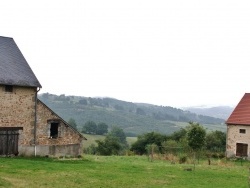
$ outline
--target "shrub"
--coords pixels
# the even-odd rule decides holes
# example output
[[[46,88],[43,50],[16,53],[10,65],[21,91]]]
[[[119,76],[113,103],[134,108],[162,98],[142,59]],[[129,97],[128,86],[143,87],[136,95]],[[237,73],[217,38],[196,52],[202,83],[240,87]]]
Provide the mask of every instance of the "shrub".
[[[97,150],[96,146],[93,144],[92,143],[89,147],[84,149],[84,153],[88,154],[92,154],[92,155],[96,154]]]
[[[181,156],[179,159],[179,163],[182,164],[187,162],[188,157],[185,155]]]

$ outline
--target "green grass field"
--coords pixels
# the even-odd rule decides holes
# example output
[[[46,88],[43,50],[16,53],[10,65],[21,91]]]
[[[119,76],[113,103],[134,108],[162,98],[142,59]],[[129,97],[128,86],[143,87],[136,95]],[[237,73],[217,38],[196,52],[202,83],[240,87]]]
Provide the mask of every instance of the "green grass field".
[[[0,187],[49,187],[81,187],[88,188],[92,187],[113,188],[121,188],[125,187],[132,188],[149,188],[153,187],[158,188],[168,187],[173,188],[201,188],[205,187],[218,188],[222,187],[231,188],[244,188],[248,187],[249,166],[250,162],[243,162],[242,167],[240,162],[220,161],[216,160],[212,161],[212,165],[208,165],[205,160],[195,166],[195,170],[186,172],[185,168],[190,168],[194,165],[188,164],[172,164],[168,161],[162,160],[155,160],[151,162],[144,156],[95,156],[85,155],[80,159],[63,159],[41,158],[0,158]]]

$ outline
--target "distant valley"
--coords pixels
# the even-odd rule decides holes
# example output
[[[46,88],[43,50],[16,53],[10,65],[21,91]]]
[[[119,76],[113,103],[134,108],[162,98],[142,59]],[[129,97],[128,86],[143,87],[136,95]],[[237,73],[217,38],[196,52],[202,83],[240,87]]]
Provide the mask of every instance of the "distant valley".
[[[216,117],[214,118],[219,118],[227,120],[230,115],[234,109],[234,107],[226,106],[218,106],[214,107],[187,107],[182,109],[189,111],[193,113],[199,114],[207,116]]]
[[[179,129],[188,125],[190,121],[199,123],[209,130],[218,130],[225,131],[226,127],[224,123],[229,110],[224,112],[220,111],[220,115],[214,111],[211,115],[203,113],[199,111],[196,112],[192,111],[198,109],[186,109],[184,110],[168,106],[160,106],[142,103],[133,103],[111,98],[95,98],[79,96],[74,96],[56,95],[47,93],[43,93],[38,96],[41,101],[43,102],[66,121],[72,118],[76,120],[78,130],[81,131],[84,124],[88,121],[93,121],[97,123],[104,122],[111,128],[111,126],[120,126],[128,136],[134,136],[148,132],[154,131],[166,134],[170,134]]]

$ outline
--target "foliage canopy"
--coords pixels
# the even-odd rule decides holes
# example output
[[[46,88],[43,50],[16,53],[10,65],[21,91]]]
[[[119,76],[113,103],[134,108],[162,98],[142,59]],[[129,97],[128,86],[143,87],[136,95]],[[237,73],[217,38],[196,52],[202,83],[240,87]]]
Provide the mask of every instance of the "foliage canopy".
[[[97,145],[96,150],[97,153],[101,155],[118,155],[122,153],[128,147],[125,134],[123,130],[121,128],[114,126],[111,130],[107,135],[103,141],[99,140],[96,140]]]
[[[70,125],[76,129],[77,129],[77,124],[75,120],[76,119],[70,118],[68,122]]]
[[[103,122],[97,124],[93,121],[89,121],[85,123],[82,130],[83,133],[92,134],[103,135],[107,133],[108,133],[108,125],[104,123],[101,123]]]
[[[167,136],[159,133],[153,132],[149,133],[147,133],[140,136],[138,136],[138,138],[136,142],[131,146],[131,150],[137,154],[141,154],[140,155],[147,153],[147,145],[155,144],[159,149],[161,152],[162,148],[162,144],[167,138]]]
[[[197,123],[190,122],[189,125],[188,129],[189,129],[187,133],[187,137],[188,145],[195,151],[202,149],[205,145],[205,140],[206,132],[204,128]]]

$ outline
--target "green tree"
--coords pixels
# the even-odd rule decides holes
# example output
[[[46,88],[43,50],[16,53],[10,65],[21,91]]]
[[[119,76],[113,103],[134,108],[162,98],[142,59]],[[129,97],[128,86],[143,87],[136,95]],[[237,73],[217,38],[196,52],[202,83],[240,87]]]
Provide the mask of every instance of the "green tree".
[[[179,129],[181,130],[176,131],[170,135],[170,137],[173,141],[174,140],[178,142],[182,140],[183,138],[184,140],[187,134],[187,129],[183,128]]]
[[[108,125],[104,123],[101,123],[97,124],[97,127],[96,134],[100,135],[104,135],[104,134],[108,133]]]
[[[76,119],[70,118],[68,122],[68,124],[75,128],[76,130],[77,128],[77,124],[75,120]]]
[[[202,149],[205,145],[205,140],[206,132],[204,128],[198,123],[196,123],[190,122],[189,125],[187,134],[187,138],[188,144],[192,149],[194,151],[198,151]]]
[[[226,133],[221,131],[216,130],[216,131],[209,132],[206,136],[206,148],[211,151],[225,151],[226,147]]]
[[[83,105],[87,105],[88,104],[86,99],[80,99],[78,103]]]
[[[91,121],[88,121],[84,124],[82,132],[84,133],[91,134],[96,134],[97,126],[95,122]]]
[[[136,142],[132,144],[131,149],[134,152],[141,155],[147,153],[147,148],[146,150],[147,145],[155,144],[160,148],[160,152],[162,152],[162,144],[167,138],[166,136],[159,133],[153,132],[149,133],[148,133],[141,135],[139,135]]]
[[[116,126],[114,126],[108,134],[103,141],[98,140],[96,141],[98,145],[97,148],[97,153],[99,153],[101,155],[117,155],[122,154],[125,149],[126,149],[128,145],[127,144],[126,137],[124,132],[123,129],[120,128]]]
[[[103,155],[116,155],[120,154],[120,153],[122,149],[121,143],[120,143],[118,138],[116,137],[114,137],[110,135],[108,135],[103,141],[97,140],[96,139],[97,145],[96,150],[98,154]]]
[[[110,136],[118,138],[119,142],[125,146],[127,146],[126,136],[123,130],[123,129],[120,128],[116,126],[112,127],[112,128],[109,134]]]

